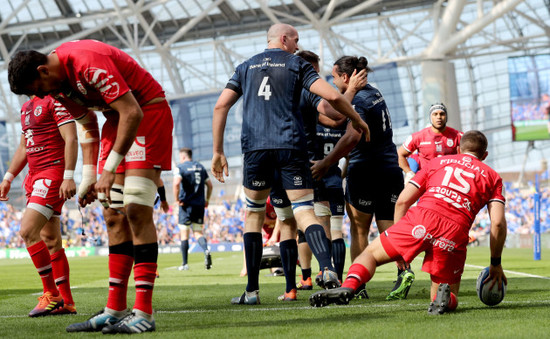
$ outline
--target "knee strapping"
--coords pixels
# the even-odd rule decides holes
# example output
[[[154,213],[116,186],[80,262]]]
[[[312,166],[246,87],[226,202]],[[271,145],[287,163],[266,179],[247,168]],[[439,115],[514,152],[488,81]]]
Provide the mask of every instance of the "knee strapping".
[[[123,196],[124,206],[125,206],[131,203],[153,207],[156,196],[157,190],[157,185],[150,179],[144,177],[132,176],[128,176],[125,178],[124,191],[124,198]]]
[[[320,217],[327,216],[331,216],[331,212],[330,207],[318,202],[315,202],[314,205],[314,211],[316,216]]]
[[[289,219],[294,217],[293,211],[291,206],[283,207],[284,208],[275,207],[274,205],[274,209],[276,213],[278,219],[282,221]]]
[[[291,202],[293,211],[295,215],[299,211],[305,210],[312,209],[314,208],[313,203],[313,193],[306,195],[299,199],[295,200]]]
[[[114,183],[110,191],[111,202],[109,205],[110,208],[123,208],[124,206],[124,186],[119,184]]]
[[[265,211],[266,207],[266,202],[267,198],[265,199],[258,199],[260,200],[251,199],[250,197],[246,196],[246,210],[250,211],[257,212]]]
[[[331,230],[334,231],[342,231],[343,223],[343,216],[331,216],[330,220]]]

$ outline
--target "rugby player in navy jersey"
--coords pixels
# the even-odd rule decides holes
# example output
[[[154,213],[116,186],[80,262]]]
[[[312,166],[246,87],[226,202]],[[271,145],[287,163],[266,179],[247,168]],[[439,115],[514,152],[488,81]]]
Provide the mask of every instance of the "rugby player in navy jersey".
[[[323,177],[331,165],[335,164],[344,156],[349,154],[349,163],[347,173],[346,197],[348,213],[351,223],[351,256],[353,261],[365,249],[368,243],[368,236],[370,225],[374,215],[380,234],[393,224],[395,203],[403,187],[403,176],[399,166],[396,147],[392,139],[393,135],[390,112],[380,91],[368,84],[355,95],[352,104],[364,121],[368,124],[371,131],[371,141],[367,142],[361,139],[361,135],[352,128],[348,126],[346,133],[327,156],[313,165],[312,170],[314,179],[319,179]],[[355,71],[365,69],[369,71],[367,58],[361,57],[343,56],[335,62],[332,73],[335,84],[342,93],[347,89],[351,75]],[[362,288],[356,293],[364,293]]]
[[[192,229],[195,238],[203,250],[205,257],[205,269],[210,269],[212,265],[211,253],[208,249],[207,241],[203,230],[205,209],[208,205],[212,192],[213,185],[208,176],[206,169],[198,162],[192,160],[192,150],[188,148],[183,148],[179,150],[180,162],[174,172],[174,180],[173,184],[175,200],[179,208],[179,218],[178,225],[180,229],[182,260],[182,265],[177,269],[184,270],[189,270],[188,261],[189,239],[190,228]],[[205,185],[207,189],[205,194]]]
[[[320,160],[330,151],[345,132],[346,126],[346,120],[344,116],[337,112],[325,101],[320,97],[303,88],[300,103],[300,110],[304,118],[304,123],[307,140],[309,160]],[[326,232],[327,238],[332,239],[332,228],[335,229],[335,238],[331,245],[333,262],[341,282],[345,260],[345,244],[342,238],[341,232],[344,209],[344,198],[342,186],[341,172],[336,163],[322,180],[314,181],[314,210]],[[302,271],[302,277],[297,289],[307,290],[312,289],[311,274],[311,250],[307,244],[304,233],[298,230],[298,243],[300,263]],[[350,102],[357,91],[366,85],[366,70],[350,78],[350,85],[344,95]],[[301,51],[296,54],[311,63],[315,70],[319,73],[319,56],[311,51]],[[316,283],[323,287],[322,271],[316,276]]]
[[[299,104],[301,89],[305,88],[327,100],[336,110],[349,117],[353,126],[365,134],[365,139],[369,140],[369,128],[347,100],[317,74],[310,63],[293,54],[298,50],[298,34],[295,28],[286,24],[274,24],[267,33],[268,49],[240,64],[220,96],[214,109],[213,124],[213,148],[212,173],[221,183],[228,174],[228,164],[224,153],[223,140],[225,126],[229,109],[243,96],[243,119],[241,144],[244,155],[243,184],[246,197],[246,215],[244,241],[248,275],[248,284],[242,296],[233,299],[231,303],[244,304],[259,304],[259,271],[262,249],[261,229],[265,215],[265,202],[274,183],[274,177],[277,172],[290,201],[298,226],[305,234],[312,251],[325,269],[323,279],[327,287],[337,287],[339,283],[330,258],[330,243],[313,210],[313,200],[312,179],[307,155],[305,134]]]

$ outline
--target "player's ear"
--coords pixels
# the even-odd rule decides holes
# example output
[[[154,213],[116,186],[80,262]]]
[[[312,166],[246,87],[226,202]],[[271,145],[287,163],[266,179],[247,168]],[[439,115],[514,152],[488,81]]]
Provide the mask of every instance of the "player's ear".
[[[484,151],[486,152],[484,154],[480,160],[482,161],[486,159],[488,155],[488,151]]]
[[[49,70],[47,66],[48,65],[40,65],[37,67],[37,71],[42,75],[42,74],[47,76],[48,74],[49,76]]]

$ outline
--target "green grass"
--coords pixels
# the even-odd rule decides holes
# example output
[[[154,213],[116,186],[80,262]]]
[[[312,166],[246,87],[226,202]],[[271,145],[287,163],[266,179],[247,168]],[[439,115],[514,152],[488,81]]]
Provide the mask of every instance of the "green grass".
[[[241,253],[213,253],[214,265],[210,271],[204,271],[202,254],[190,254],[190,271],[181,272],[176,269],[181,257],[176,254],[159,255],[159,278],[155,285],[154,303],[157,332],[139,336],[144,337],[154,336],[176,338],[237,338],[260,337],[298,338],[327,337],[423,338],[438,337],[463,338],[495,337],[504,338],[540,338],[548,336],[550,309],[550,280],[508,272],[508,292],[502,304],[492,308],[483,305],[476,296],[475,281],[482,267],[488,266],[489,254],[488,248],[474,248],[470,250],[459,296],[459,308],[455,313],[433,316],[427,315],[430,282],[427,274],[420,271],[421,260],[417,259],[412,265],[417,277],[407,300],[387,302],[385,296],[393,285],[395,266],[391,264],[379,268],[374,278],[367,286],[370,300],[353,300],[348,306],[332,306],[318,309],[310,307],[307,299],[312,292],[306,291],[299,294],[297,302],[285,303],[277,301],[277,296],[284,290],[284,277],[266,277],[267,270],[261,270],[261,306],[230,305],[229,300],[243,292],[247,280],[238,276],[242,262]],[[107,293],[107,257],[70,258],[73,293],[79,314],[74,316],[63,316],[32,319],[25,316],[35,305],[40,286],[39,279],[30,260],[0,260],[0,337],[13,338],[35,338],[64,336],[71,337],[96,337],[102,335],[95,333],[67,334],[64,328],[71,323],[83,321],[105,305]],[[550,260],[533,261],[532,249],[506,249],[503,258],[504,269],[547,278],[550,274]],[[129,292],[129,307],[133,304],[134,287],[131,281]]]
[[[550,137],[547,126],[545,125],[536,125],[534,126],[526,126],[516,127],[515,141],[542,140],[549,139]]]

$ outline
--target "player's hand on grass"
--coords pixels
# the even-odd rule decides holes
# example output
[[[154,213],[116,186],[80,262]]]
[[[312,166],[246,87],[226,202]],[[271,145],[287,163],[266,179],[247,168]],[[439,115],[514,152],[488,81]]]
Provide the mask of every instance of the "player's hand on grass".
[[[211,171],[214,176],[219,182],[224,183],[225,181],[223,176],[228,177],[228,167],[227,160],[224,154],[222,153],[214,153],[212,160]]]
[[[59,197],[65,199],[63,200],[68,200],[72,198],[76,193],[76,185],[74,181],[74,179],[64,179],[60,187],[59,193]]]
[[[3,180],[0,185],[0,201],[7,201],[10,199],[6,196],[9,192],[11,187],[11,183],[7,180]]]
[[[502,265],[495,266],[491,265],[490,265],[488,277],[483,281],[486,285],[490,280],[491,282],[490,288],[491,290],[496,283],[498,287],[498,290],[501,290],[502,283],[503,281],[506,286],[507,284],[507,279],[505,275],[503,270]]]

